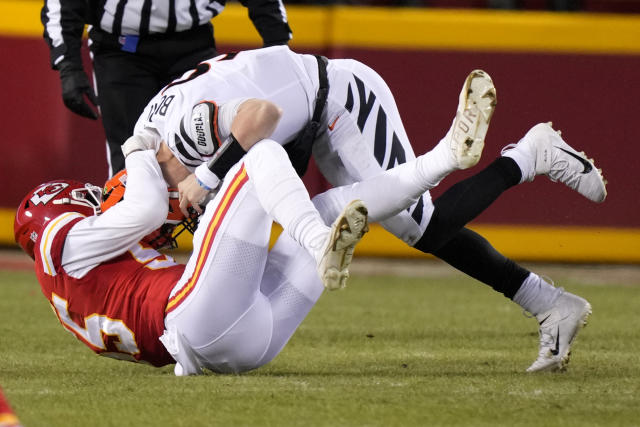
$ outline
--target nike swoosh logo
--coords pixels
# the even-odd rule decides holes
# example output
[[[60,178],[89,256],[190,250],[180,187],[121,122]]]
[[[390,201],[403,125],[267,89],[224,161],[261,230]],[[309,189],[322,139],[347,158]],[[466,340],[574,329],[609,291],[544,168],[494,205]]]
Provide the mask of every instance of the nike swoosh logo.
[[[563,149],[559,147],[555,147],[557,148],[578,160],[583,166],[584,168],[582,172],[582,174],[586,174],[590,172],[593,168],[590,162],[576,154],[564,149]]]
[[[328,129],[332,132],[337,122],[340,117],[341,116],[337,116],[332,123],[328,125]]]
[[[556,357],[559,353],[559,334],[560,336],[559,329],[559,325],[557,329],[557,334],[556,339],[555,348],[551,350],[551,354]]]

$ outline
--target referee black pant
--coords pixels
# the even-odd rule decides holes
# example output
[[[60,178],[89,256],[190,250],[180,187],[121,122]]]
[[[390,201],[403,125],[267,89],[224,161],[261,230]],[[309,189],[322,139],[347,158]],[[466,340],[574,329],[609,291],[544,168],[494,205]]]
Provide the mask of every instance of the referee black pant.
[[[132,52],[123,50],[124,39],[95,28],[90,33],[92,59],[100,110],[106,135],[110,175],[114,174],[125,167],[121,146],[132,134],[135,124],[150,100],[168,83],[194,67],[200,62],[216,56],[216,50],[212,26],[208,24],[192,30],[170,34],[159,34],[140,37]]]

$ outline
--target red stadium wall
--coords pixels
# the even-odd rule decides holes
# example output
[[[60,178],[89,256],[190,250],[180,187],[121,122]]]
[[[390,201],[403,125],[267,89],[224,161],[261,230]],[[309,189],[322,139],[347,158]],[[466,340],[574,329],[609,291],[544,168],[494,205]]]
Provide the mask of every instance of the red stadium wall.
[[[0,142],[2,149],[0,179],[10,184],[0,197],[0,206],[14,208],[28,190],[44,180],[62,177],[75,177],[101,183],[106,176],[107,170],[105,157],[104,136],[100,123],[79,117],[66,110],[61,100],[61,91],[57,72],[50,70],[48,63],[48,49],[42,40],[34,38],[1,37],[0,42],[4,57],[11,59],[4,62],[0,72],[4,83],[3,100],[0,108],[3,124],[0,130]]]
[[[396,29],[411,26],[437,31],[437,25],[451,17],[428,15],[424,23],[419,22],[420,14],[388,12],[389,25],[367,35],[352,26],[353,15],[348,8],[340,8],[328,18],[326,8],[293,8],[288,15],[295,35],[293,48],[302,52],[318,52],[333,57],[350,57],[358,59],[376,69],[386,80],[394,93],[408,133],[418,154],[434,145],[449,127],[462,80],[471,69],[482,68],[492,75],[498,91],[498,107],[489,132],[483,159],[475,171],[488,164],[505,144],[515,142],[536,122],[552,120],[569,142],[595,158],[609,182],[609,196],[604,204],[594,205],[566,188],[542,179],[507,192],[473,224],[481,227],[494,225],[510,227],[543,226],[553,230],[575,227],[614,233],[621,253],[640,252],[640,172],[640,148],[635,142],[635,100],[640,99],[640,86],[637,79],[640,66],[640,39],[637,32],[623,33],[626,44],[608,44],[599,37],[574,42],[575,34],[549,39],[549,35],[517,36],[515,41],[503,41],[494,22],[485,46],[472,39],[466,44],[443,32],[440,44],[432,39],[439,36],[414,37]],[[72,177],[96,183],[104,182],[107,172],[103,132],[99,123],[77,117],[65,109],[61,101],[58,75],[48,67],[48,51],[38,32],[27,29],[21,32],[0,20],[0,44],[4,59],[0,74],[5,83],[0,108],[1,179],[8,184],[0,195],[0,208],[13,209],[27,190],[45,180],[60,177]],[[256,46],[255,37],[233,32],[222,24],[217,26],[220,51]],[[304,177],[314,193],[323,190],[324,183],[314,168]],[[216,20],[224,19],[248,21],[242,8],[231,7]],[[375,25],[378,11],[374,10],[367,21],[366,9],[358,9],[361,29]],[[450,177],[433,193],[437,196],[444,188],[474,172],[459,172]],[[523,14],[496,13],[509,29],[510,22],[517,22]],[[619,261],[638,260],[640,255],[632,254]],[[477,15],[458,12],[465,19],[477,19]],[[551,14],[538,14],[547,21],[555,19]],[[313,22],[324,31],[310,31]],[[628,18],[620,17],[620,21],[628,27]],[[30,21],[31,28],[39,28],[38,24]],[[603,15],[605,21],[617,16]],[[631,23],[640,24],[640,17]]]
[[[640,188],[637,169],[640,165],[640,148],[634,145],[631,106],[629,101],[640,95],[640,85],[637,81],[640,56],[521,53],[493,53],[414,51],[379,51],[345,48],[335,52],[338,56],[357,57],[377,70],[385,79],[393,90],[408,133],[417,152],[427,150],[448,130],[456,104],[460,84],[471,69],[480,68],[490,72],[497,89],[498,105],[491,126],[480,165],[469,172],[452,175],[434,194],[438,194],[451,183],[471,174],[491,162],[505,144],[518,141],[533,124],[542,121],[553,121],[570,143],[594,157],[608,179],[610,192],[605,204],[595,205],[566,188],[541,179],[508,192],[477,220],[482,222],[571,225],[586,225],[640,227],[640,201],[634,196]]]

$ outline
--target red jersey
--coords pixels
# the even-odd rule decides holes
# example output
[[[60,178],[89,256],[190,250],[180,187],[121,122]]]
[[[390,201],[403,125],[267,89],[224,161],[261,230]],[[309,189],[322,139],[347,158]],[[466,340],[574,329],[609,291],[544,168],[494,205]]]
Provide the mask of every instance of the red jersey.
[[[62,325],[98,354],[119,359],[150,363],[155,366],[161,366],[175,362],[158,338],[164,333],[164,316],[169,294],[183,273],[185,266],[174,262],[172,258],[161,254],[151,248],[138,244],[132,249],[93,268],[81,278],[70,277],[61,265],[62,252],[67,234],[74,224],[82,218],[78,214],[66,213],[50,222],[54,223],[61,217],[60,227],[47,228],[38,239],[35,248],[36,273],[45,297],[49,300]],[[62,217],[70,215],[67,222]]]
[[[4,396],[2,389],[0,387],[0,427],[20,427],[20,423],[17,417],[10,406],[8,402]]]

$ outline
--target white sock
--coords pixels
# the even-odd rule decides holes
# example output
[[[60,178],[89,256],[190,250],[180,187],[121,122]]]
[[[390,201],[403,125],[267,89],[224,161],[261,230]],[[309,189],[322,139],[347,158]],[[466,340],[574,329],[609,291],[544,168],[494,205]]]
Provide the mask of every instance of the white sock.
[[[435,187],[449,174],[457,169],[454,158],[448,143],[450,132],[430,151],[422,155],[417,158],[419,164],[420,180],[430,189]]]
[[[559,295],[563,292],[563,288],[557,288],[548,283],[535,273],[530,273],[523,283],[518,291],[512,300],[534,316],[549,310]]]
[[[521,170],[521,179],[519,183],[534,181],[535,173],[535,156],[532,157],[531,153],[525,153],[523,145],[519,143],[520,144],[510,144],[502,149],[502,156],[513,159]]]
[[[318,260],[319,254],[329,234],[330,229],[322,220],[320,215],[311,201],[308,192],[293,168],[284,149],[278,144],[271,140],[262,140],[252,147],[245,157],[245,165],[247,172],[256,190],[259,201],[268,214],[283,227],[284,231]]]
[[[530,177],[531,173],[531,167],[527,167],[531,162],[523,155],[518,150],[513,149],[504,153],[502,157],[508,157],[514,160],[520,169],[521,171],[521,179],[519,183],[528,182],[532,180]]]

